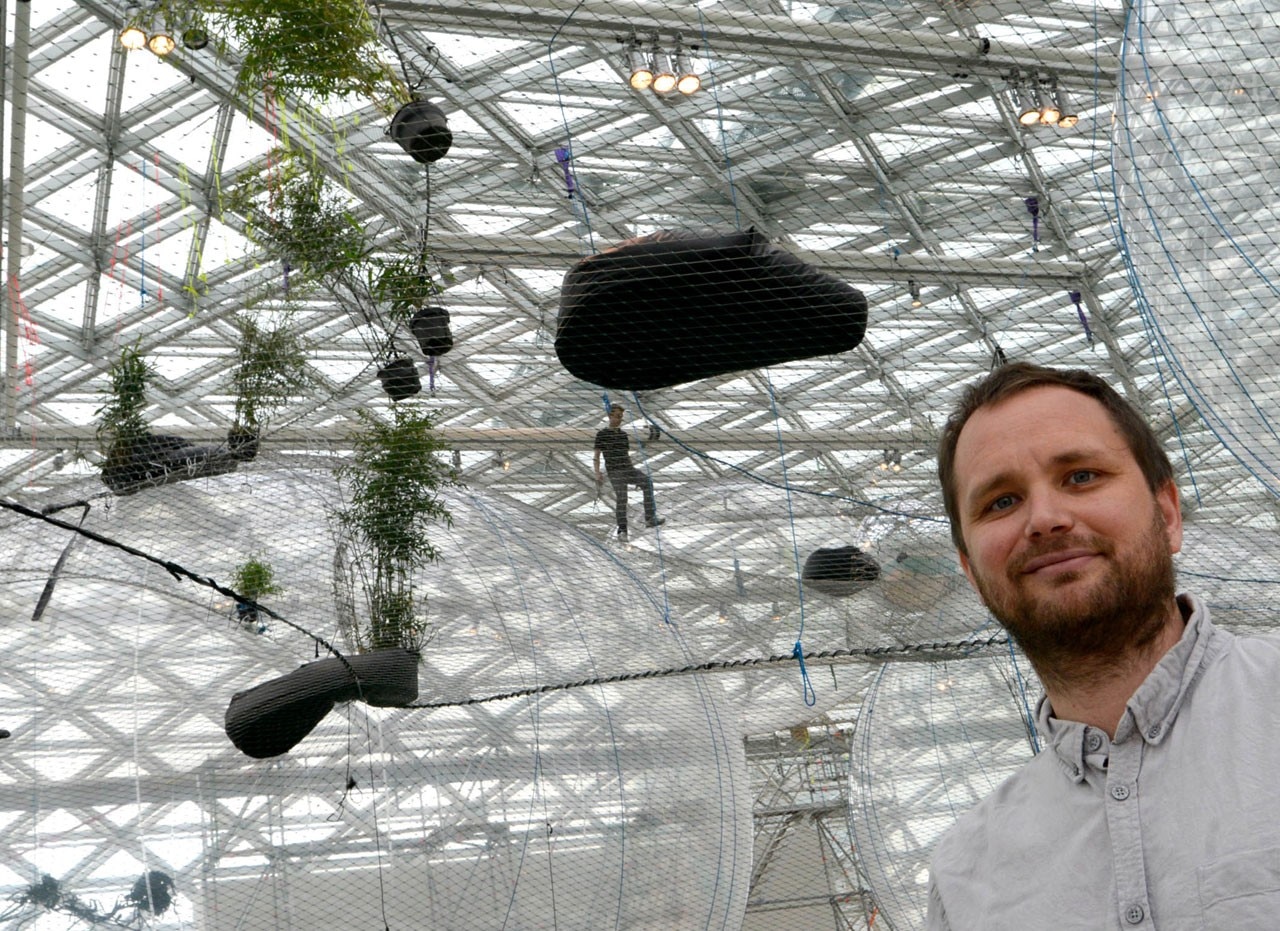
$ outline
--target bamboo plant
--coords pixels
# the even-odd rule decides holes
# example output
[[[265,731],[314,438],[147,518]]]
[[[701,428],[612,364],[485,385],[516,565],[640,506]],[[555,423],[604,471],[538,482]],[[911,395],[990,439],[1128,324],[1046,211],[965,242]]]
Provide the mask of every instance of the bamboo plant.
[[[336,511],[336,521],[352,550],[367,610],[367,622],[349,633],[361,652],[398,646],[418,653],[431,636],[431,626],[426,617],[426,601],[414,579],[417,571],[441,558],[428,533],[437,524],[451,525],[452,517],[441,495],[449,488],[460,486],[458,471],[439,455],[447,448],[435,428],[434,415],[414,404],[394,405],[386,422],[362,411],[363,428],[353,439],[353,458],[338,471],[346,487],[346,504]]]
[[[298,335],[289,325],[288,313],[271,323],[264,323],[251,314],[237,315],[235,325],[240,334],[235,365],[231,374],[234,402],[235,423],[227,438],[233,453],[249,459],[256,453],[257,439],[272,414],[299,394],[316,384],[307,367],[306,354]]]

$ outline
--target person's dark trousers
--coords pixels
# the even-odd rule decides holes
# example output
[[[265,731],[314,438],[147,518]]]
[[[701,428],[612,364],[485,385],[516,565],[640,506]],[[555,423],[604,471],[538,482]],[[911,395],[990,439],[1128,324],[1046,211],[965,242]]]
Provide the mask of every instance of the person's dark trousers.
[[[627,533],[628,526],[627,517],[628,487],[632,485],[640,487],[643,495],[645,520],[650,525],[656,524],[657,516],[653,485],[649,476],[635,467],[627,471],[609,472],[608,477],[615,493],[616,501],[615,513],[617,526],[620,532]]]

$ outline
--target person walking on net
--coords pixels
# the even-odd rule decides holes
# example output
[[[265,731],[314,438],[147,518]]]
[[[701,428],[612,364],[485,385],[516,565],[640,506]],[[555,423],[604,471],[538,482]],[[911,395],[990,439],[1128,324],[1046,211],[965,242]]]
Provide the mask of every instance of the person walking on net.
[[[594,444],[594,469],[597,485],[602,485],[605,477],[601,470],[602,457],[608,479],[614,491],[616,500],[616,521],[619,539],[626,540],[628,535],[627,507],[629,486],[635,485],[642,489],[646,526],[653,529],[666,521],[657,517],[653,484],[649,476],[634,466],[630,457],[630,439],[620,427],[626,409],[616,403],[610,407],[608,414],[609,425],[596,433]]]
[[[1214,626],[1206,599],[1177,589],[1173,557],[1183,543],[1182,509],[1172,467],[1157,435],[1137,410],[1092,373],[1017,363],[1004,366],[968,389],[943,430],[937,467],[960,565],[985,603],[1026,654],[1044,686],[1036,724],[1046,748],[955,824],[933,849],[928,924],[929,931],[1064,931],[1249,931],[1280,926],[1280,637],[1240,636]]]

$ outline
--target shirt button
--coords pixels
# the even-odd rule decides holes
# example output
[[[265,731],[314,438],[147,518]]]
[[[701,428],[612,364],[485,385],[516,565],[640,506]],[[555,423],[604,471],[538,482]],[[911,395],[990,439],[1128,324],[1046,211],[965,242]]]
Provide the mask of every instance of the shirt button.
[[[1087,739],[1087,746],[1090,751],[1096,751],[1102,746],[1102,739],[1100,735],[1096,734],[1090,734]]]
[[[1127,922],[1134,925],[1139,924],[1143,921],[1145,914],[1144,909],[1139,905],[1134,904],[1128,907],[1125,912],[1125,918]]]
[[[1149,728],[1147,732],[1147,738],[1154,740],[1161,734],[1161,725],[1157,724]]]
[[[1113,798],[1118,801],[1124,801],[1129,797],[1130,791],[1126,785],[1116,785],[1110,788],[1110,793]],[[1141,921],[1141,914],[1137,920]]]

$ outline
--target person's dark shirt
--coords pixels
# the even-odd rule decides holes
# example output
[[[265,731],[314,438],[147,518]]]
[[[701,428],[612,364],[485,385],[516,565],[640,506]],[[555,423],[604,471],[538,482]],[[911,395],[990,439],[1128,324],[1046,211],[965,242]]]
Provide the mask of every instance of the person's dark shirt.
[[[620,428],[606,427],[597,432],[594,443],[594,450],[601,452],[603,456],[605,467],[608,472],[624,471],[633,468],[629,455],[629,439],[626,433]]]

